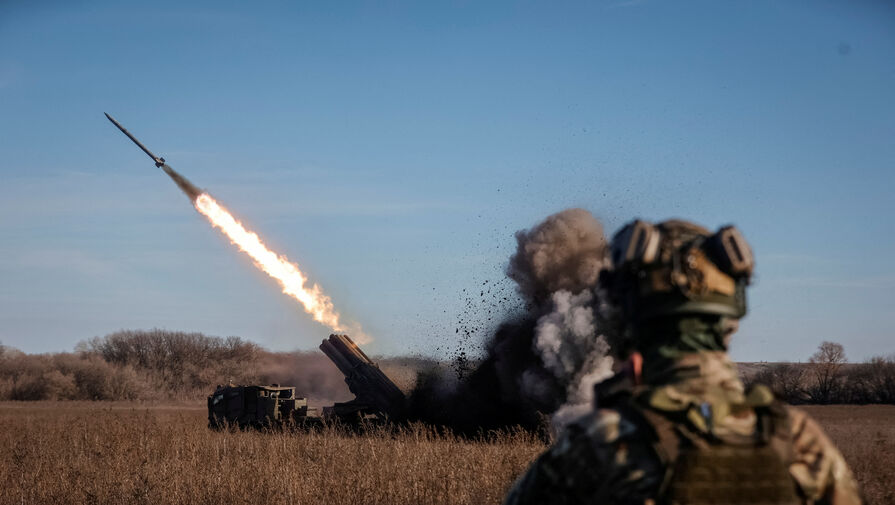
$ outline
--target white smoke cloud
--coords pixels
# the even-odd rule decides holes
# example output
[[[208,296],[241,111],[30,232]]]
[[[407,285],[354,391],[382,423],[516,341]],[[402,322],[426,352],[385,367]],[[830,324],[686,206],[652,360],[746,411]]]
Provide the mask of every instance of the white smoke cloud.
[[[534,350],[541,358],[545,368],[553,374],[560,383],[566,385],[566,402],[552,416],[553,429],[559,431],[569,422],[588,411],[593,406],[593,386],[611,375],[613,362],[609,354],[609,346],[604,336],[598,334],[595,313],[595,297],[592,290],[584,290],[577,294],[560,289],[551,296],[552,310],[539,318],[535,329]]]
[[[559,430],[578,415],[590,409],[593,403],[593,385],[611,375],[613,362],[609,354],[609,345],[599,329],[604,303],[595,295],[600,272],[607,264],[606,240],[602,225],[591,213],[583,209],[573,208],[553,214],[529,230],[516,232],[517,248],[507,267],[507,275],[517,283],[519,292],[533,305],[532,309],[541,314],[536,323],[531,349],[542,362],[521,374],[518,385],[528,397],[549,402],[545,395],[564,394],[565,402],[553,413],[553,428]]]

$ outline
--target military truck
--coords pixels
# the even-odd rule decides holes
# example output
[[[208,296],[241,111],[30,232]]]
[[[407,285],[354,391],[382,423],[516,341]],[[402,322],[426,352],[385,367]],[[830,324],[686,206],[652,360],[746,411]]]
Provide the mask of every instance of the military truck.
[[[265,428],[282,427],[288,425],[300,425],[306,422],[312,422],[318,417],[313,410],[309,410],[306,397],[295,397],[295,387],[280,387],[277,383],[269,386],[255,385],[238,385],[219,386],[213,394],[208,397],[208,412],[209,428],[220,429],[230,426],[245,428]]]
[[[405,415],[406,400],[404,394],[348,336],[333,334],[318,347],[345,376],[345,382],[356,399],[323,408],[322,414],[309,408],[305,397],[295,397],[295,387],[282,387],[278,385],[238,385],[219,386],[208,398],[209,427],[216,430],[225,427],[254,428],[300,426],[312,426],[328,421],[337,421],[350,424],[363,420],[371,421],[402,420]]]

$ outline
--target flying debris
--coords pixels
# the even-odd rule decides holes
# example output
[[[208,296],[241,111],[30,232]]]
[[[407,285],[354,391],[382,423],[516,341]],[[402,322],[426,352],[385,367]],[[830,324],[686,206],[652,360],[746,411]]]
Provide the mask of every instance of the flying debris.
[[[123,133],[154,161],[156,166],[162,169],[194,203],[203,192],[188,180],[177,172],[167,165],[163,157],[157,157],[116,120],[107,113],[103,114]]]

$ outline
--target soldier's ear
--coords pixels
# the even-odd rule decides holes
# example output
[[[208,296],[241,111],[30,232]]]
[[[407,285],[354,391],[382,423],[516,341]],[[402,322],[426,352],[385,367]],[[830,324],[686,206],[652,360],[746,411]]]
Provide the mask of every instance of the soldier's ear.
[[[643,357],[639,352],[635,351],[630,355],[629,359],[631,370],[633,383],[636,385],[640,385],[642,383],[642,379]]]

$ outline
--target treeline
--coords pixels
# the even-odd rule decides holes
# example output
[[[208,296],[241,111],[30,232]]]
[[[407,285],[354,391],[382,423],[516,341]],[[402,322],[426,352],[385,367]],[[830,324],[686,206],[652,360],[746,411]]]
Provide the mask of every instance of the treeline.
[[[73,353],[28,354],[0,345],[0,400],[139,400],[162,401],[203,399],[219,384],[277,383],[296,387],[298,394],[321,402],[344,401],[352,397],[344,382],[344,377],[321,352],[271,352],[238,337],[219,338],[196,333],[157,330],[121,331],[79,343]],[[745,383],[761,383],[769,386],[781,400],[794,404],[842,404],[895,403],[895,356],[874,358],[865,363],[849,363],[840,344],[825,341],[807,363],[773,363],[743,366]],[[378,358],[379,365],[400,386],[409,391],[416,379],[416,372],[436,365],[432,360],[405,358]]]
[[[74,352],[31,355],[0,345],[0,400],[195,400],[205,397],[218,385],[231,381],[238,384],[257,383],[279,383],[297,386],[300,394],[314,398],[341,400],[351,398],[342,376],[326,357],[319,353],[301,352],[271,352],[238,337],[218,338],[196,333],[151,330],[147,331],[122,331],[79,343]]]
[[[793,404],[895,404],[895,355],[886,357],[880,356],[863,363],[848,363],[843,346],[833,342],[823,342],[807,363],[771,363],[762,365],[758,371],[746,378],[747,384],[760,383],[769,386],[780,400]]]

